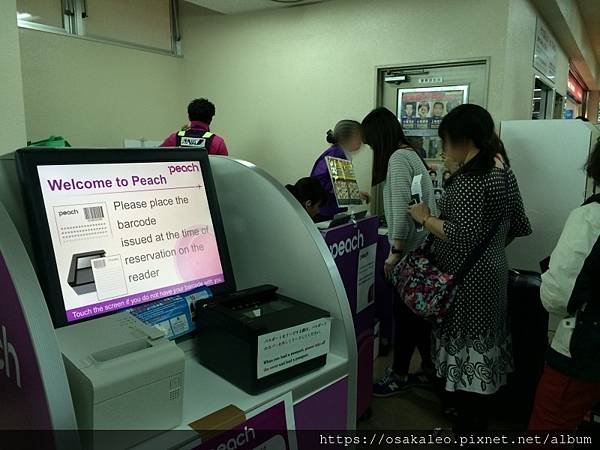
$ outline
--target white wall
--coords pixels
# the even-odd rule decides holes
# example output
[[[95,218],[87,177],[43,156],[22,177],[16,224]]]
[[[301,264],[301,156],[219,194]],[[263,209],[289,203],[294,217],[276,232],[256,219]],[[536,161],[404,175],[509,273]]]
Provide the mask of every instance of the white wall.
[[[158,141],[187,122],[182,82],[183,76],[183,59],[76,38],[26,29],[19,29],[28,140],[34,141],[58,134],[63,135],[75,146],[122,146],[124,138],[146,138]]]
[[[379,65],[476,57],[491,57],[491,73],[488,106],[498,121],[503,119],[503,87],[506,58],[504,46],[509,0],[465,0],[450,2],[443,0],[335,0],[310,6],[232,16],[197,17],[188,6],[183,9],[183,31],[185,63],[185,81],[188,97],[206,95],[217,104],[217,120],[214,128],[225,136],[232,154],[254,162],[286,183],[308,174],[314,160],[325,147],[325,131],[342,118],[362,119],[375,104],[375,67]],[[362,185],[368,185],[368,153],[359,164]]]
[[[0,114],[0,133],[1,139],[0,154],[8,153],[26,144],[25,123],[19,44],[16,22],[16,0],[5,0],[0,3],[0,97],[1,101]]]

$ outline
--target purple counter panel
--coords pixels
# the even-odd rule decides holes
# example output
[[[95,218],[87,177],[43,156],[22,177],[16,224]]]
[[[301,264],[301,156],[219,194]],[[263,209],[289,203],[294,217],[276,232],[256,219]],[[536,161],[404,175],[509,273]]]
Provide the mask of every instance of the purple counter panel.
[[[375,313],[377,318],[380,322],[380,337],[387,340],[389,344],[392,342],[394,330],[393,321],[393,311],[394,289],[385,278],[384,273],[384,263],[389,253],[390,247],[387,235],[379,235],[378,240],[376,262],[375,285]]]
[[[348,379],[345,377],[297,403],[294,406],[295,425],[297,430],[347,430],[347,409],[348,387]],[[304,447],[300,443],[302,434],[298,433],[298,449],[312,448],[308,446]]]
[[[350,223],[321,232],[331,252],[338,269],[345,288],[354,320],[357,336],[361,334],[366,328],[373,329],[373,322],[369,315],[364,313],[370,310],[374,303],[374,286],[373,277],[375,273],[375,264],[370,267],[371,273],[370,284],[367,289],[368,293],[368,300],[366,301],[361,294],[365,294],[365,287],[359,287],[360,267],[367,268],[365,264],[361,264],[361,257],[368,258],[373,255],[373,264],[376,260],[376,253],[378,237],[378,217],[369,217],[354,224]]]
[[[378,234],[379,219],[375,217],[369,217],[355,223],[350,223],[322,232],[324,238],[334,258],[346,291],[353,317],[357,342],[358,362],[357,387],[357,416],[361,417],[370,406],[372,397],[373,352],[375,311],[375,288]]]
[[[0,288],[1,296],[0,319],[0,430],[45,430],[52,429],[51,419],[44,387],[35,351],[19,298],[2,254],[0,254]]]

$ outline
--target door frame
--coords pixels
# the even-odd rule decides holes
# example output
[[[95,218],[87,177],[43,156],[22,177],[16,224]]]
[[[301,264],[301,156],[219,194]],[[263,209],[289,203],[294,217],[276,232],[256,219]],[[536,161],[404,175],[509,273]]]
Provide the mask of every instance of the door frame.
[[[375,107],[383,106],[383,84],[380,85],[380,78],[382,71],[390,69],[420,69],[425,67],[432,68],[438,68],[477,65],[485,65],[484,76],[484,81],[483,106],[487,108],[489,89],[490,69],[491,57],[475,57],[471,58],[444,60],[430,61],[413,62],[393,64],[379,65],[375,66],[375,90],[374,88],[375,96],[374,101]]]

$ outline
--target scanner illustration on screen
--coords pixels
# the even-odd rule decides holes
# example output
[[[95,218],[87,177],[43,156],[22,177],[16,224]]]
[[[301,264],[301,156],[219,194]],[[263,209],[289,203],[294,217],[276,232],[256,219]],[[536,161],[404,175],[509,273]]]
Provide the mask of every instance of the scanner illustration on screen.
[[[97,291],[92,266],[92,260],[105,257],[106,254],[104,250],[96,250],[72,255],[71,263],[67,281],[69,285],[78,295],[81,295]]]

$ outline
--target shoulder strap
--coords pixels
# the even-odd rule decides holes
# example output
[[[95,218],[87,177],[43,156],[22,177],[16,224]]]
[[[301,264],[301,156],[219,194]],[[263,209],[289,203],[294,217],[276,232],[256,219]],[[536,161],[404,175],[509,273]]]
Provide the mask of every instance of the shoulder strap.
[[[505,204],[505,208],[496,222],[495,222],[479,245],[476,245],[460,268],[454,276],[456,283],[460,283],[468,273],[475,265],[483,255],[488,248],[492,240],[498,231],[509,209],[509,192],[508,173],[506,169],[504,171],[505,191],[506,195]]]
[[[600,194],[594,194],[585,201],[583,205],[587,205],[595,202],[598,203],[600,203]]]

